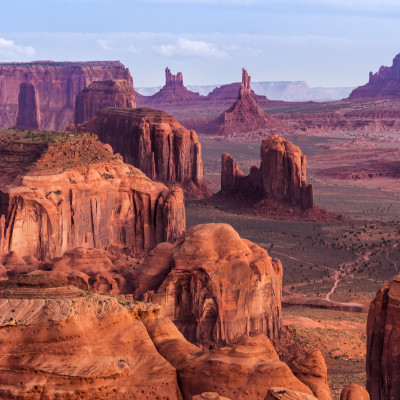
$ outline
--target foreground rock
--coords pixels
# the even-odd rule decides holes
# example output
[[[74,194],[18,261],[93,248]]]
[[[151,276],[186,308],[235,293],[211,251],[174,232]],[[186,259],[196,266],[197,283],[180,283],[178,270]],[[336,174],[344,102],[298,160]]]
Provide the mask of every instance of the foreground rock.
[[[206,392],[199,395],[194,396],[193,395],[192,400],[231,400],[229,399],[221,396],[217,393],[213,392]]]
[[[253,166],[250,171],[250,175],[246,176],[242,173],[231,156],[226,153],[222,155],[221,188],[222,193],[230,194],[241,193],[249,195],[258,196],[261,198],[272,199],[292,205],[297,205],[302,206],[303,210],[314,207],[313,193],[313,185],[307,184],[306,175],[306,156],[303,155],[299,147],[294,145],[287,140],[282,138],[277,135],[271,135],[262,141],[260,152],[261,162],[260,167]]]
[[[356,384],[350,384],[343,388],[343,389],[340,396],[340,400],[370,400],[370,397],[367,391],[362,387]]]
[[[124,161],[135,166],[141,170],[151,179],[158,180],[169,185],[178,184],[182,186],[189,197],[207,197],[210,193],[204,183],[203,168],[201,153],[201,146],[196,132],[185,128],[177,122],[175,118],[163,112],[147,108],[129,109],[106,108],[97,113],[95,118],[79,127],[80,130],[95,132],[103,142],[111,145],[115,151],[120,153],[123,157]]]
[[[134,90],[131,82],[124,80],[111,79],[111,80],[93,82],[86,88],[79,92],[76,98],[74,119],[75,125],[80,124],[92,118],[96,112],[103,108],[109,107],[126,108],[134,108],[136,107]]]
[[[371,303],[368,315],[367,330],[367,358],[366,362],[367,380],[367,389],[372,400],[390,400],[400,398],[400,367],[399,363],[400,351],[399,343],[400,339],[400,276],[398,275],[391,281],[386,283],[377,293],[376,297]]]
[[[136,294],[139,298],[156,302],[161,305],[162,313],[173,321],[188,340],[195,342],[209,342],[226,343],[250,334],[263,333],[272,339],[277,337],[280,328],[281,302],[282,266],[278,259],[272,259],[266,251],[248,240],[242,239],[229,224],[206,224],[196,226],[185,232],[174,244],[162,243],[153,250],[150,256],[137,270],[138,280]]]
[[[35,88],[32,84],[21,83],[20,88],[18,99],[18,113],[17,122],[15,128],[20,129],[40,129],[40,110],[38,94]]]
[[[265,400],[317,400],[317,398],[309,394],[299,392],[279,387],[269,388],[266,398],[265,396]]]
[[[182,189],[167,189],[163,184],[152,181],[136,168],[125,164],[98,140],[95,135],[52,132],[28,132],[0,131],[0,248],[3,253],[14,251],[21,257],[30,255],[40,259],[56,257],[75,247],[100,248],[111,245],[120,246],[132,246],[138,249],[153,248],[158,242],[173,241],[185,228],[185,216]]]
[[[8,128],[16,125],[18,110],[18,98],[21,83],[33,84],[41,101],[40,108],[41,128],[48,130],[63,130],[74,122],[74,114],[75,98],[78,93],[92,82],[110,79],[124,79],[132,84],[132,78],[128,69],[118,61],[72,62],[37,61],[28,63],[0,63],[0,110],[0,128]]]

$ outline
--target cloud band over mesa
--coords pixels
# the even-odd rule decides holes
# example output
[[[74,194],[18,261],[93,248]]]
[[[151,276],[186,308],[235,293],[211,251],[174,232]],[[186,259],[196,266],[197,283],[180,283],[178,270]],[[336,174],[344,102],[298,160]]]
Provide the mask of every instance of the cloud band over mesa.
[[[35,49],[31,46],[25,46],[17,44],[13,41],[0,37],[0,61],[6,61],[4,62],[15,61],[23,61],[35,55]]]

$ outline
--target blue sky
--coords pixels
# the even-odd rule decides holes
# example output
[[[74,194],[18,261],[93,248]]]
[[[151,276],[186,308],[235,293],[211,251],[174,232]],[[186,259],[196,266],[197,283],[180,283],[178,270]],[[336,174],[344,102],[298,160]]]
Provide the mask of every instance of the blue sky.
[[[131,71],[136,86],[155,86],[163,84],[165,67],[169,66],[173,72],[182,71],[185,84],[199,85],[240,81],[242,67],[246,68],[254,81],[306,80],[311,86],[356,86],[367,82],[369,70],[376,71],[380,65],[391,65],[393,57],[400,52],[400,0],[167,0],[0,0],[0,61],[63,60],[121,60]]]

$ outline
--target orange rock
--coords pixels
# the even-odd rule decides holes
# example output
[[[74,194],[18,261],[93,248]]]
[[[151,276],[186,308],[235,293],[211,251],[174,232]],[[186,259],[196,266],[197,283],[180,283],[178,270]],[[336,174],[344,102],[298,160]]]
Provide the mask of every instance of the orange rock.
[[[213,392],[206,392],[199,395],[194,396],[193,395],[192,400],[231,400],[229,399],[221,396],[217,393]]]
[[[18,113],[17,122],[15,128],[18,129],[40,129],[40,108],[38,94],[35,88],[32,84],[21,83],[20,88],[18,99]]]
[[[309,394],[307,394],[279,387],[269,388],[266,398],[265,396],[265,400],[317,400],[317,398]]]
[[[138,249],[152,248],[159,242],[172,241],[181,234],[185,227],[185,214],[182,190],[178,188],[168,189],[162,184],[153,182],[137,169],[122,162],[105,148],[95,135],[52,132],[18,132],[13,137],[13,131],[0,131],[0,252],[5,253],[16,251],[20,257],[30,255],[40,259],[56,257],[75,247],[102,248],[109,245],[124,246],[134,246]]]
[[[342,391],[340,396],[340,400],[370,400],[370,398],[368,393],[365,388],[362,387],[356,384],[352,383],[353,384],[348,384]]]
[[[250,334],[263,333],[272,338],[277,338],[280,327],[282,266],[278,259],[272,259],[265,250],[251,242],[241,238],[231,226],[226,224],[207,224],[196,226],[186,231],[174,244],[162,243],[153,250],[150,256],[137,270],[137,286],[136,295],[140,298],[160,303],[163,315],[170,318],[178,327],[188,340],[195,342],[210,342],[226,343]]]

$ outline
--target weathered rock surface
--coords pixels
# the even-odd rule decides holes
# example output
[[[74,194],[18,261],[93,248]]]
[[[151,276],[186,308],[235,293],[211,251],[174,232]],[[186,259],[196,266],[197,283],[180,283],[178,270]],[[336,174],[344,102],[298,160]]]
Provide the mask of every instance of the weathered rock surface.
[[[269,115],[258,105],[257,101],[252,94],[251,87],[251,79],[246,70],[242,69],[242,81],[239,92],[239,98],[235,104],[209,124],[206,130],[208,133],[229,136],[233,136],[251,132],[268,132],[279,127],[279,121]]]
[[[27,399],[33,400],[58,398],[62,400],[83,398],[88,400],[117,399],[151,399],[168,398],[175,400],[182,400],[178,385],[176,371],[158,352],[147,332],[141,317],[158,314],[158,305],[140,303],[103,295],[85,293],[75,287],[37,276],[28,276],[0,283],[0,370],[0,398],[4,400]]]
[[[310,388],[315,396],[320,400],[332,400],[332,396],[330,390],[327,380],[327,366],[320,350],[311,350],[305,352],[302,354],[298,354],[288,361],[288,365],[296,377]]]
[[[266,395],[265,400],[317,400],[317,398],[309,394],[299,392],[280,387],[272,387],[274,388],[269,388],[268,390],[267,397]]]
[[[247,240],[240,238],[238,234],[229,224],[206,224],[196,226],[185,232],[174,244],[162,243],[153,250],[150,256],[137,270],[138,281],[135,295],[140,298],[160,303],[163,314],[174,322],[187,339],[193,342],[211,342],[226,343],[250,334],[262,333],[271,338],[277,338],[280,327],[282,266],[278,259],[272,259],[265,250]]]
[[[35,88],[32,84],[21,83],[20,88],[18,99],[18,113],[17,122],[15,128],[20,129],[40,129],[40,110],[38,94]]]
[[[0,128],[8,128],[16,125],[18,110],[18,98],[21,83],[30,83],[36,88],[40,101],[41,128],[48,130],[62,130],[74,122],[74,109],[76,95],[93,81],[101,81],[109,79],[126,79],[132,86],[132,78],[128,70],[119,61],[73,62],[38,61],[29,63],[0,63]]]
[[[76,98],[75,109],[75,125],[80,124],[92,118],[96,112],[103,108],[109,107],[126,108],[134,108],[136,107],[134,90],[131,81],[111,79],[106,81],[97,81],[93,82],[86,88],[79,92]]]
[[[391,67],[381,66],[378,72],[374,73],[370,72],[369,77],[369,82],[366,84],[357,88],[350,94],[349,99],[354,100],[354,99],[375,98],[398,98],[400,94],[400,53],[393,59],[393,63]]]
[[[340,396],[340,400],[370,400],[370,397],[366,389],[356,384],[350,384],[343,388],[343,389]]]
[[[220,396],[218,393],[214,392],[204,392],[204,393],[192,397],[192,400],[232,400],[225,397]]]
[[[367,389],[372,400],[391,400],[400,398],[400,366],[399,362],[400,356],[400,275],[398,275],[390,281],[383,285],[370,305],[367,324],[367,358],[366,362],[367,380]]]
[[[157,243],[173,240],[181,234],[185,227],[185,215],[182,189],[167,189],[163,184],[154,182],[137,169],[124,163],[92,134],[78,134],[51,132],[0,131],[0,248],[3,253],[14,251],[21,257],[30,255],[40,259],[56,257],[75,247],[100,248],[111,245],[120,246],[133,246],[139,249],[153,248]]]
[[[95,132],[100,140],[111,145],[114,150],[122,155],[125,162],[133,165],[141,170],[152,179],[160,181],[168,185],[178,184],[184,188],[187,195],[191,197],[202,197],[207,196],[211,193],[204,184],[203,167],[201,152],[201,145],[195,131],[186,129],[177,122],[175,118],[164,112],[147,108],[129,109],[106,108],[98,112],[95,118],[80,126],[79,130]]]
[[[270,135],[262,142],[260,151],[261,163],[260,167],[253,166],[250,171],[250,174],[246,176],[240,170],[231,156],[226,153],[222,155],[221,166],[222,166],[221,177],[221,191],[224,193],[229,193],[233,194],[238,192],[250,195],[257,195],[263,198],[271,199],[287,203],[293,205],[300,205],[304,210],[310,208],[314,208],[313,191],[313,186],[306,181],[306,158],[298,147],[277,135]]]

